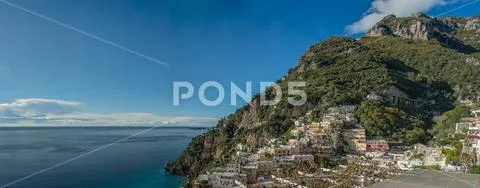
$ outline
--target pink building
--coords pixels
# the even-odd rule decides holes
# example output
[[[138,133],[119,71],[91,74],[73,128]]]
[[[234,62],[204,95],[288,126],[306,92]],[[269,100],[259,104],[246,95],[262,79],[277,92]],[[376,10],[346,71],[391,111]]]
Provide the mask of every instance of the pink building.
[[[367,146],[366,148],[367,152],[387,152],[389,149],[388,142],[386,140],[380,139],[370,139],[372,140],[367,140]]]

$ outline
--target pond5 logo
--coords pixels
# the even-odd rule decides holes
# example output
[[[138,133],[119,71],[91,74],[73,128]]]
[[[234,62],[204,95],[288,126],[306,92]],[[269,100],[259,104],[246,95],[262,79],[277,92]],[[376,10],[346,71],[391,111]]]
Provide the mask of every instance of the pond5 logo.
[[[218,82],[212,81],[208,81],[201,84],[198,90],[198,97],[202,104],[209,106],[217,106],[223,103],[225,99],[225,87]],[[192,98],[195,93],[195,89],[192,83],[183,81],[175,81],[173,84],[173,105],[179,107],[181,100],[186,100]],[[307,94],[301,89],[306,86],[305,82],[288,82],[287,87],[288,103],[295,106],[299,106],[305,104],[307,100]],[[260,92],[260,105],[275,105],[279,103],[283,96],[283,92],[281,86],[274,82],[260,82],[260,91],[264,91],[269,87],[275,91],[273,99],[271,96],[267,97],[265,92]],[[246,88],[244,91],[234,83],[230,81],[230,105],[237,105],[237,96],[244,100],[246,103],[252,97],[252,82],[249,81],[245,83]],[[206,94],[207,89],[215,89],[219,94],[213,99],[207,99]]]

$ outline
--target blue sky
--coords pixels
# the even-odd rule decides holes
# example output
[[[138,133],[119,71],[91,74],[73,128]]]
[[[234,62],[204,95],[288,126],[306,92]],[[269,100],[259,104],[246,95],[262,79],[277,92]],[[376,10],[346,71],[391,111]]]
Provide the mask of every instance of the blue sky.
[[[191,81],[197,89],[202,82],[212,80],[224,83],[228,92],[230,80],[242,86],[246,81],[254,81],[254,92],[258,92],[258,81],[275,81],[296,65],[298,57],[312,44],[332,35],[345,35],[347,26],[359,20],[371,6],[371,0],[329,1],[305,1],[201,0],[168,0],[164,1],[134,0],[85,0],[81,1],[67,0],[9,0],[17,5],[36,12],[167,63],[169,67],[162,66],[141,57],[27,13],[0,2],[0,42],[0,89],[0,107],[11,105],[18,99],[51,99],[51,101],[39,100],[34,103],[63,104],[62,100],[73,102],[77,113],[99,114],[113,114],[139,112],[168,117],[210,117],[217,118],[232,112],[239,106],[230,106],[229,102],[217,107],[202,106],[197,98],[182,102],[182,106],[172,106],[172,81]],[[429,15],[436,15],[469,2],[461,0],[444,2],[441,0],[426,0],[434,3],[425,9]],[[476,3],[447,15],[471,16],[480,13],[480,4]]]

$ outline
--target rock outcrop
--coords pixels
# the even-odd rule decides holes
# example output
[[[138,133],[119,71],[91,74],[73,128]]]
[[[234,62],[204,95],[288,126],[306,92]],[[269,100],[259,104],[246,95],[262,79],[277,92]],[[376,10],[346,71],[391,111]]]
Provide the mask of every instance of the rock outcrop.
[[[382,26],[373,26],[375,27],[371,28],[367,34],[367,36],[373,37],[377,37],[381,36],[390,35],[392,34],[390,30],[389,29],[389,28]]]
[[[473,30],[476,31],[480,31],[480,18],[476,17],[475,17],[468,19],[464,27],[465,30],[469,31]]]
[[[420,13],[416,13],[413,17],[399,18],[390,15],[386,17],[376,25],[368,31],[367,36],[378,36],[393,35],[413,40],[431,40],[442,35],[448,31],[449,27],[444,24],[440,21],[434,18],[429,17],[424,14]]]
[[[479,30],[480,19],[478,17],[464,18],[456,17],[434,18],[418,12],[411,17],[396,17],[391,15],[384,18],[368,31],[367,36],[375,37],[391,35],[400,37],[411,40],[436,41],[447,47],[457,49],[461,51],[470,53],[474,51],[473,47],[469,46],[469,42],[473,41],[478,44],[479,37],[468,32],[469,31],[475,31]],[[462,31],[468,31],[466,32],[460,32]]]
[[[470,57],[466,58],[465,62],[468,64],[472,64],[476,66],[479,66],[480,65],[480,61],[473,57]]]

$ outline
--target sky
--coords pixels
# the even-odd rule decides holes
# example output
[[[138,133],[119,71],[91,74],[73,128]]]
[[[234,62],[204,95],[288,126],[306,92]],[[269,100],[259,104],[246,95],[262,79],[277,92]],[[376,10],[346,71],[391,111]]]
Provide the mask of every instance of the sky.
[[[472,1],[468,0],[344,0],[331,1],[241,0],[66,0],[0,0],[0,42],[0,109],[0,125],[46,124],[50,125],[65,124],[137,124],[152,123],[175,124],[204,124],[213,125],[217,119],[233,112],[243,104],[230,105],[230,81],[244,89],[246,80],[253,82],[253,93],[259,92],[259,82],[264,81],[274,81],[280,78],[296,65],[298,59],[309,46],[333,35],[361,35],[383,17],[389,14],[404,16],[421,11],[433,16],[448,12],[444,15],[469,16],[480,14],[480,3],[475,3],[454,11],[449,11]],[[198,98],[198,88],[205,81],[216,81],[224,85],[226,93],[225,102],[218,106],[210,107],[201,104]],[[173,85],[174,81],[188,81],[194,85],[194,97],[181,101],[180,106],[173,106]],[[207,95],[213,99],[217,92],[208,90]]]

